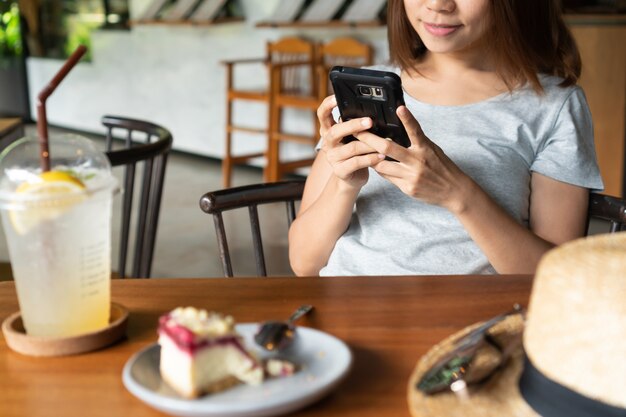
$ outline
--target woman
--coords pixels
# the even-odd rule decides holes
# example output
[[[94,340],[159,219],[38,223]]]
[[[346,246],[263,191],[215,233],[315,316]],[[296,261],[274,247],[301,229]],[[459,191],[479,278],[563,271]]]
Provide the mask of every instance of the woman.
[[[589,189],[603,189],[595,156],[591,116],[582,90],[575,85],[581,70],[579,52],[562,19],[557,0],[389,0],[388,5],[388,35],[392,67],[376,67],[400,74],[407,104],[396,110],[412,141],[408,149],[367,132],[372,122],[366,118],[337,123],[333,120],[334,96],[326,98],[319,108],[321,147],[308,178],[298,216],[290,230],[290,262],[297,275],[362,275],[508,273],[533,273],[541,256],[551,247],[584,235]],[[352,134],[359,140],[343,145],[341,139]],[[387,155],[399,162],[384,160]]]

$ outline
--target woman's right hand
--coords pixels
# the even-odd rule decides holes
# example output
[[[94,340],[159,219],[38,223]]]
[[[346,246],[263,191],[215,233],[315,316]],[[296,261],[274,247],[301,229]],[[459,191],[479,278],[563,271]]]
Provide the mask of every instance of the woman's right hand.
[[[317,111],[317,115],[320,123],[320,135],[322,139],[322,145],[321,149],[332,168],[333,173],[341,182],[350,187],[359,189],[368,181],[368,168],[374,166],[385,158],[371,147],[360,141],[356,140],[346,144],[342,143],[342,139],[349,135],[353,135],[366,130],[372,126],[372,120],[368,118],[360,118],[338,123],[333,120],[332,111],[337,105],[336,96],[332,95],[323,100]]]
[[[371,127],[373,121],[368,118],[336,123],[332,116],[332,109],[337,105],[334,95],[325,99],[319,107],[317,113],[320,124],[320,135],[322,139],[322,146],[314,161],[307,179],[297,217],[291,225],[289,233],[289,256],[292,269],[298,275],[312,276],[317,275],[327,262],[337,241],[348,228],[350,223],[356,198],[368,179],[368,167],[374,166],[384,159],[372,147],[358,140],[345,144],[341,143],[344,137],[361,133]]]

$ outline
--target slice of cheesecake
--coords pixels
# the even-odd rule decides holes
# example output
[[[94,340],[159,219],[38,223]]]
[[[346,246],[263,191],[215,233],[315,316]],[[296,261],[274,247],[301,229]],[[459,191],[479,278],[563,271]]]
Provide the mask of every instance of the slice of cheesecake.
[[[160,317],[159,322],[160,368],[162,379],[183,397],[194,398],[206,393],[221,391],[240,382],[256,385],[263,381],[264,373],[263,368],[254,356],[245,349],[242,337],[234,330],[234,321],[232,317],[189,307],[180,307]]]

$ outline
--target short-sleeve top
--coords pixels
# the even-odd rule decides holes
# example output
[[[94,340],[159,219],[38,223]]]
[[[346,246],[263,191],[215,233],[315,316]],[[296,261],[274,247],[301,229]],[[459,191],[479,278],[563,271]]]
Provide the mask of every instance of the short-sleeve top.
[[[578,86],[560,87],[561,78],[541,75],[540,80],[545,92],[540,96],[529,85],[473,104],[454,106],[431,105],[417,100],[405,92],[404,97],[407,108],[419,122],[427,137],[439,146],[453,162],[476,182],[521,225],[528,227],[531,189],[531,173],[535,172],[559,181],[595,190],[603,190],[603,185],[596,159],[591,115],[582,89]],[[349,227],[336,243],[326,266],[321,270],[320,275],[487,274],[497,272],[454,215],[442,207],[425,203],[404,194],[394,185],[370,169],[368,183],[360,190]],[[399,68],[378,65],[375,69],[400,73]]]

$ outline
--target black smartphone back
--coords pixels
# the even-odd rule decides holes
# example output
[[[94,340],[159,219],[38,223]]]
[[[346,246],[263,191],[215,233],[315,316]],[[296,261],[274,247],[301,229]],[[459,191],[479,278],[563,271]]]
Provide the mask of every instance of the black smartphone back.
[[[369,130],[382,138],[388,138],[405,147],[410,147],[410,141],[402,123],[396,114],[397,107],[404,104],[403,93],[400,76],[391,72],[349,67],[335,66],[330,70],[329,77],[334,90],[342,120],[347,121],[355,118],[370,117],[373,121],[373,126]],[[345,143],[356,140],[352,135],[343,139]]]

